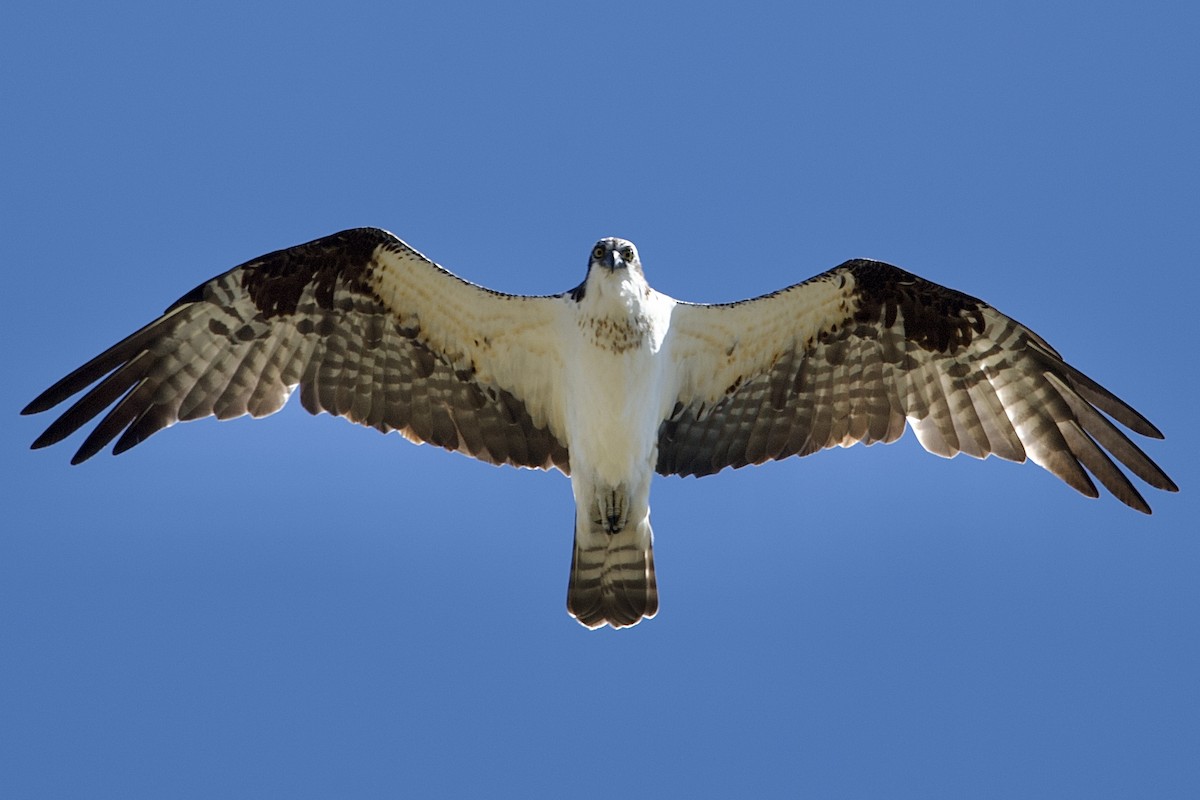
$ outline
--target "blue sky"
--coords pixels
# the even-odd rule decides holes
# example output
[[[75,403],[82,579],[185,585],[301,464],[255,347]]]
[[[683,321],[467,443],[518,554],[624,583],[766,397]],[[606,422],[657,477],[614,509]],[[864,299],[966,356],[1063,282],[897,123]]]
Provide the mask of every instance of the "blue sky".
[[[15,4],[0,35],[6,307],[0,465],[6,478],[0,556],[0,792],[9,797],[617,796],[1190,797],[1200,788],[1200,613],[1194,357],[1198,205],[1197,10],[1184,3],[841,4],[827,11],[798,4],[369,4],[212,4],[183,9],[161,4]],[[67,465],[78,440],[35,454],[27,446],[52,418],[16,416],[49,383],[142,324],[198,282],[261,253],[359,224],[386,227],[463,277],[509,292],[556,293],[581,280],[590,244],[607,234],[635,240],[654,286],[681,299],[723,302],[770,291],[857,256],[878,257],[982,298],[1039,331],[1074,364],[1139,408],[1168,435],[1144,447],[1183,488],[1178,496],[1146,491],[1154,516],[1079,496],[1035,466],[927,456],[913,438],[695,480],[659,479],[652,494],[662,611],[633,630],[586,632],[564,613],[572,515],[569,483],[559,475],[499,469],[290,407],[268,420],[181,424],[121,457]]]

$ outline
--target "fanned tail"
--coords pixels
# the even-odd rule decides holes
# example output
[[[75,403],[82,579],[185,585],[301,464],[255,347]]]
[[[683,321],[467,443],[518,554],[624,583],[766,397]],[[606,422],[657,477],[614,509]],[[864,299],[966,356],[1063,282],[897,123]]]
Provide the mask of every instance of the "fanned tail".
[[[577,520],[575,539],[567,601],[568,612],[585,626],[594,629],[607,624],[617,628],[635,625],[642,619],[655,616],[659,607],[653,559],[652,536],[648,512],[641,520],[614,532],[581,514]]]

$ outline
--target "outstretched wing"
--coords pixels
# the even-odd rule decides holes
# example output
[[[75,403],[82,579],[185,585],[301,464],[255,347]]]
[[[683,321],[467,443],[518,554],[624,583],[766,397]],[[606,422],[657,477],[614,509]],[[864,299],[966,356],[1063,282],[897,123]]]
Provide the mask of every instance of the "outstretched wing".
[[[325,411],[386,432],[396,430],[409,439],[456,450],[491,463],[568,470],[568,453],[550,369],[559,359],[553,334],[562,299],[505,295],[465,282],[433,263],[385,230],[365,228],[348,230],[252,260],[202,284],[170,307],[164,315],[58,381],[31,403],[22,413],[42,412],[96,383],[34,442],[35,449],[60,441],[116,403],[87,437],[71,462],[85,461],[119,435],[113,453],[121,453],[175,422],[211,416],[226,419],[248,414],[258,417],[277,412],[298,385],[303,406],[313,414]]]
[[[1100,411],[1141,435],[1162,439],[1162,434],[1138,412],[1070,365],[1036,333],[980,301],[880,262],[855,259],[803,283],[760,298],[727,305],[678,305],[672,320],[673,356],[685,372],[677,402],[660,429],[657,470],[664,474],[701,475],[836,446],[895,441],[909,424],[926,450],[948,458],[961,452],[980,458],[993,454],[1014,461],[1032,460],[1086,495],[1099,496],[1088,471],[1124,503],[1148,514],[1149,507],[1110,455],[1151,486],[1176,492],[1173,481]]]

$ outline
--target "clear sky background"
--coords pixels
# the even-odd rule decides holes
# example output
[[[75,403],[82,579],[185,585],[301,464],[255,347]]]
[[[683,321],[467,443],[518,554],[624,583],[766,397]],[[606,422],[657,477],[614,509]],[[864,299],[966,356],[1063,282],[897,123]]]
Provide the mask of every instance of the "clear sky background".
[[[4,300],[0,443],[0,794],[6,797],[347,797],[489,795],[544,797],[1195,797],[1200,789],[1200,486],[1194,418],[1198,224],[1198,14],[1193,3],[836,4],[572,3],[104,4],[16,3],[7,6],[0,42]],[[461,276],[507,292],[556,293],[580,282],[592,242],[608,234],[635,240],[654,286],[680,299],[723,302],[771,291],[858,256],[881,258],[984,299],[1037,330],[1076,365],[1143,411],[1168,437],[1144,446],[1183,488],[1178,496],[1145,490],[1156,514],[1144,518],[1109,497],[1090,501],[1034,466],[928,456],[912,438],[704,478],[657,480],[652,493],[662,611],[633,630],[587,632],[564,612],[573,509],[563,476],[496,468],[290,407],[268,420],[178,425],[123,456],[67,465],[80,437],[44,452],[26,449],[53,417],[18,418],[18,409],[57,378],[150,319],[200,281],[259,254],[360,224],[386,227]]]

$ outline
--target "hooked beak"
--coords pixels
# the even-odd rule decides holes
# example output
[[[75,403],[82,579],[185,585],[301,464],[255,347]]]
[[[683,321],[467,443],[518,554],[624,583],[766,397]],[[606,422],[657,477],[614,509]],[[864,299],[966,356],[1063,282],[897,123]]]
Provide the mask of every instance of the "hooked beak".
[[[605,267],[611,271],[626,267],[625,263],[620,254],[615,248],[606,254],[602,263]]]

